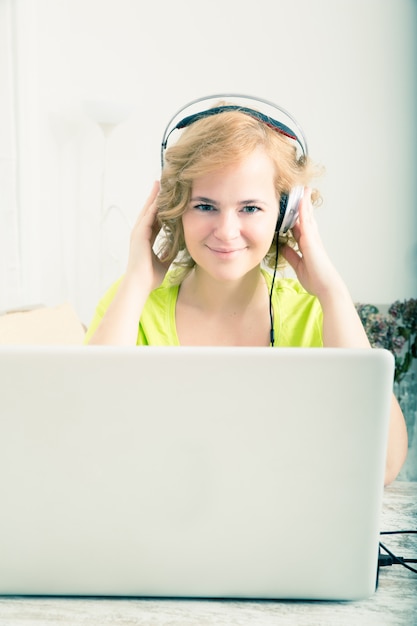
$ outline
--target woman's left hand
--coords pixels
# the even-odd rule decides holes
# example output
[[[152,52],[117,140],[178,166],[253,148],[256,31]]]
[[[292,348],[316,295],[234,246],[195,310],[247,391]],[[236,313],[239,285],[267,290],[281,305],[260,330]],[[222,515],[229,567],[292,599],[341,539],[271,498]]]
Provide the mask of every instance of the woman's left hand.
[[[328,291],[340,286],[341,279],[326,251],[322,242],[314,215],[314,211],[311,199],[311,189],[306,186],[299,208],[299,217],[292,230],[298,249],[294,249],[287,245],[283,247],[282,252],[283,256],[295,271],[298,279],[306,290],[320,299],[326,295]]]

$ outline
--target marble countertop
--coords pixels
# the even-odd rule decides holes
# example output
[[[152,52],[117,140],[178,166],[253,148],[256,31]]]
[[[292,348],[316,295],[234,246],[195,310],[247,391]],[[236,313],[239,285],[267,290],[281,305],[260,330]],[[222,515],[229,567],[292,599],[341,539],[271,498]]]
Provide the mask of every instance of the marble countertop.
[[[329,602],[199,600],[112,598],[54,598],[32,597],[0,597],[0,626],[152,626],[156,625],[169,626],[242,626],[249,625],[345,626],[411,626],[417,623],[417,575],[396,564],[396,566],[380,568],[379,589],[369,599],[353,603]],[[398,481],[385,489],[381,531],[417,529],[417,482],[404,482]],[[417,535],[388,535],[381,538],[383,543],[396,554],[405,558],[417,558]]]

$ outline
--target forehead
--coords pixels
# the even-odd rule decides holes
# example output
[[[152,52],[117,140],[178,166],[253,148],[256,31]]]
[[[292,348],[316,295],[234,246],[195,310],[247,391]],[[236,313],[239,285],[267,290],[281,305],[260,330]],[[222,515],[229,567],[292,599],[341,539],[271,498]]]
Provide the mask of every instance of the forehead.
[[[244,159],[196,178],[192,183],[191,192],[191,198],[202,198],[222,203],[258,202],[275,205],[277,198],[273,162],[264,154],[254,154]]]
[[[195,177],[193,181],[193,188],[205,184],[212,184],[227,180],[238,179],[241,181],[250,181],[252,184],[257,182],[261,185],[268,183],[273,183],[276,174],[276,170],[274,162],[263,148],[259,147],[247,155],[235,161],[217,168],[211,169],[207,172]]]

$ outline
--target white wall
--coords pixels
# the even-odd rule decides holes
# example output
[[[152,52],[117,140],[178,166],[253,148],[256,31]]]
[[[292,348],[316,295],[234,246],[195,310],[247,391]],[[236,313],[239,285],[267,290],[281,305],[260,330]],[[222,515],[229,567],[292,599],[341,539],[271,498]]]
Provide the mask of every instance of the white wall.
[[[226,91],[258,95],[281,104],[297,118],[307,135],[311,156],[326,166],[326,174],[320,185],[326,202],[318,211],[322,235],[355,300],[382,303],[417,295],[417,217],[415,195],[416,154],[416,41],[417,5],[415,0],[260,0],[254,5],[235,0],[214,0],[201,6],[193,0],[170,0],[146,4],[139,0],[0,0],[0,33],[9,37],[0,36],[0,68],[1,100],[0,140],[5,137],[9,158],[16,146],[18,193],[14,194],[11,175],[0,178],[0,241],[7,239],[8,252],[0,251],[0,309],[40,302],[52,305],[69,299],[87,324],[103,288],[124,270],[129,234],[128,222],[133,222],[159,172],[159,144],[164,127],[177,108],[199,96]],[[132,106],[131,115],[109,136],[104,207],[115,204],[121,211],[113,210],[105,226],[105,256],[100,255],[101,178],[103,169],[103,132],[81,109],[84,100],[118,101]],[[7,158],[0,162],[4,174]],[[14,134],[13,111],[17,114]]]

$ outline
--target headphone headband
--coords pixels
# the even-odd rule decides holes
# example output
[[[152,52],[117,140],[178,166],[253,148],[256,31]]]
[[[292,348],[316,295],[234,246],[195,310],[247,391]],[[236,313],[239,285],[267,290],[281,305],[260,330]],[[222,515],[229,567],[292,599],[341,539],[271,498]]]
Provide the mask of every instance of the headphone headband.
[[[161,145],[161,167],[164,163],[164,153],[167,147],[168,140],[172,132],[183,129],[198,120],[227,111],[240,111],[264,123],[271,128],[295,141],[301,149],[303,157],[308,154],[307,142],[304,133],[294,118],[284,109],[269,101],[247,95],[231,94],[218,94],[196,99],[183,106],[170,120],[163,134]],[[274,114],[278,112],[280,116],[284,116],[292,128],[268,114],[272,112]],[[218,105],[218,100],[226,100],[231,102],[225,105]],[[256,105],[256,110],[246,104]]]

